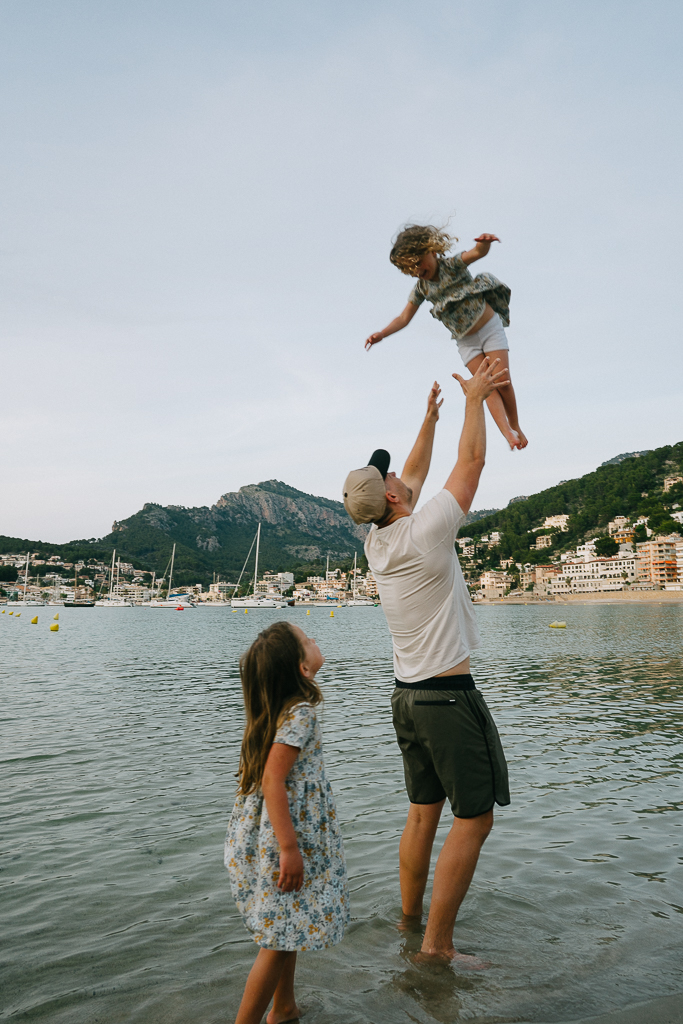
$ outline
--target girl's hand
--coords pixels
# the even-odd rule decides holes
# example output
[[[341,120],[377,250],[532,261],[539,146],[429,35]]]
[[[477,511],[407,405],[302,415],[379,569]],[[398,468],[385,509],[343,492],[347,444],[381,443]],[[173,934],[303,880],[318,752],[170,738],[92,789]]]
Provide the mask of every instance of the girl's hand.
[[[481,243],[485,243],[490,246],[491,243],[495,241],[500,242],[500,239],[496,236],[492,234],[488,233],[484,233],[479,236],[475,238],[475,242]]]
[[[384,335],[380,332],[376,332],[371,335],[366,339],[365,343],[365,347],[366,351],[370,351],[371,347],[384,339]]]
[[[278,889],[284,892],[299,891],[303,885],[304,869],[303,859],[298,846],[290,849],[281,850],[280,857],[280,873],[277,885]]]

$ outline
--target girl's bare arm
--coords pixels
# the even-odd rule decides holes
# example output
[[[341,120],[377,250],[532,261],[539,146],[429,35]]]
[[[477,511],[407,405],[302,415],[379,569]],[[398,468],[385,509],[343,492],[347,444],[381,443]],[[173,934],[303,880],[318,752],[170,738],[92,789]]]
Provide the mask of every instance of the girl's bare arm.
[[[290,813],[285,781],[299,753],[299,748],[279,743],[273,743],[267,759],[261,785],[269,817],[280,847],[280,873],[278,881],[278,888],[285,892],[301,890],[303,882],[304,867]]]
[[[379,342],[389,335],[398,332],[409,324],[417,311],[418,307],[410,301],[399,316],[392,320],[389,325],[382,330],[371,335],[366,339],[365,348],[369,351],[373,345]]]
[[[499,238],[493,234],[485,233],[474,239],[477,245],[470,250],[460,254],[462,261],[468,265],[485,256],[489,251],[491,244],[495,241],[500,242]]]

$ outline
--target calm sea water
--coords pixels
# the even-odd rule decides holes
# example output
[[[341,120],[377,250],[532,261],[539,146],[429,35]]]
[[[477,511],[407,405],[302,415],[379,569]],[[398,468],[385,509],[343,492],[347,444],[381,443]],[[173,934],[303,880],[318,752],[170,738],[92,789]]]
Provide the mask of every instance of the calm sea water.
[[[256,950],[232,904],[221,848],[232,800],[242,721],[237,659],[265,622],[290,617],[317,639],[328,660],[319,676],[326,696],[323,715],[326,759],[344,830],[352,893],[353,924],[340,947],[300,956],[299,990],[307,1024],[427,1024],[433,1022],[567,1021],[683,990],[683,793],[683,607],[563,607],[567,630],[550,630],[551,608],[518,606],[477,608],[484,643],[472,670],[495,715],[510,762],[513,804],[499,811],[456,928],[456,946],[492,961],[492,969],[477,974],[412,964],[420,936],[398,934],[397,846],[407,806],[390,717],[390,645],[382,609],[324,609],[237,613],[218,608],[183,612],[124,609],[60,610],[60,632],[48,632],[53,609],[38,609],[39,623],[0,615],[1,745],[3,821],[0,841],[1,1019],[62,1024],[137,1022],[148,1024],[230,1024]],[[437,849],[450,823],[445,813]]]

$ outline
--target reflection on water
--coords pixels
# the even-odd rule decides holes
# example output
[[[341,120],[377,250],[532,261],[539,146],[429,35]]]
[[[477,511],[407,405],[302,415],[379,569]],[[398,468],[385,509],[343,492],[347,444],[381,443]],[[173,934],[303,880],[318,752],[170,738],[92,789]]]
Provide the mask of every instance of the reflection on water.
[[[291,618],[316,637],[329,660],[320,675],[326,697],[323,718],[327,768],[337,796],[351,879],[353,924],[340,947],[300,957],[300,992],[308,1024],[568,1020],[683,990],[680,944],[683,937],[681,773],[683,607],[568,606],[566,631],[549,630],[550,610],[537,606],[478,608],[484,643],[472,670],[496,717],[510,763],[513,804],[500,811],[455,931],[457,947],[492,961],[492,969],[478,974],[412,964],[421,936],[395,930],[399,909],[397,848],[406,808],[400,759],[392,731],[390,643],[381,609],[339,609],[333,619],[323,609],[235,614],[223,609],[154,613],[137,609],[65,610],[57,633],[3,616],[0,620],[3,794],[6,798],[0,852],[4,949],[0,971],[2,1018],[63,1024],[135,1022],[174,1024],[230,1022],[255,951],[233,906],[221,857],[243,722],[236,657],[274,615]]]

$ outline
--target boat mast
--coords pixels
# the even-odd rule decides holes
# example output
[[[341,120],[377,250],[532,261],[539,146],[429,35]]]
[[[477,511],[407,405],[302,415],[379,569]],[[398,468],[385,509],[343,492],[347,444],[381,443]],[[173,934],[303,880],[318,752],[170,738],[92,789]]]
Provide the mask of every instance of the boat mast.
[[[29,564],[30,552],[28,552],[27,555],[25,572],[24,591],[24,602],[26,602],[27,596],[28,575],[29,569]]]
[[[256,591],[258,572],[259,549],[260,545],[260,533],[261,525],[259,521],[257,532],[256,545],[255,572],[254,579],[254,596],[256,599]]]
[[[353,598],[355,603],[356,597],[356,576],[357,556],[357,552],[354,552],[354,559],[353,582]]]
[[[169,578],[169,582],[167,594],[167,600],[170,599],[172,579],[173,568],[174,562],[174,557],[176,548],[176,544],[174,542],[173,547],[170,569]]]
[[[114,562],[116,553],[116,549],[114,549],[112,558],[112,562],[110,578],[109,599],[110,600],[112,599],[113,589],[114,567]]]

